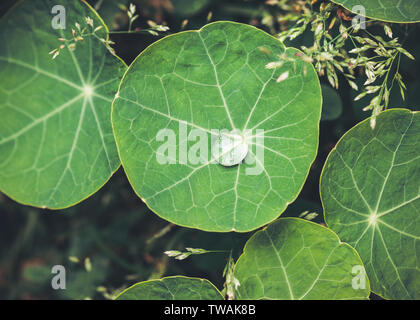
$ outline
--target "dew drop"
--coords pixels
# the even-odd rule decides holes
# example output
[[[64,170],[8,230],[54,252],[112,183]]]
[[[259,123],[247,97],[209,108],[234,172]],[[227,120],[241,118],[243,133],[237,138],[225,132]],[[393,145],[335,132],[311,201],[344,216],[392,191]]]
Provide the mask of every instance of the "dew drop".
[[[212,155],[215,160],[220,164],[227,167],[233,166],[238,164],[242,162],[245,158],[248,152],[248,146],[245,137],[239,134],[229,133],[222,133],[217,137],[212,146]]]

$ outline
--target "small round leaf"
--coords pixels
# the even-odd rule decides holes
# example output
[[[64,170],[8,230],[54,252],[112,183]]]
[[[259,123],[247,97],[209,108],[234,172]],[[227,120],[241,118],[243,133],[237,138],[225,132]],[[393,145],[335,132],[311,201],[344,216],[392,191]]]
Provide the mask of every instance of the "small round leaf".
[[[184,277],[185,276],[175,276],[171,277],[166,277],[161,279],[142,282],[136,284],[123,291],[123,292],[115,298],[118,300],[223,300],[223,297],[216,287],[212,283],[205,279]]]
[[[106,182],[119,166],[119,160],[110,122],[111,102],[117,90],[120,78],[125,68],[124,63],[110,53],[99,39],[108,40],[107,29],[95,11],[82,1],[47,0],[33,1],[25,0],[19,2],[0,21],[0,190],[16,201],[33,206],[57,209],[74,205],[98,190]],[[89,33],[99,27],[95,36],[84,36],[74,44],[72,28],[80,36],[79,28]]]
[[[312,300],[341,299],[366,299],[369,295],[369,283],[362,262],[354,249],[347,244],[341,242],[336,234],[329,229],[312,222],[297,218],[280,218],[264,229],[258,232],[248,240],[243,253],[236,263],[234,273],[240,284],[238,290],[238,299],[286,299],[297,300],[308,299]]]
[[[420,160],[420,113],[402,109],[393,109],[381,113],[377,118],[375,129],[371,129],[369,119],[363,121],[347,132],[341,139],[326,161],[322,172],[320,189],[326,223],[345,241],[352,245],[359,253],[365,265],[374,292],[386,298],[395,299],[420,299],[420,243]]]

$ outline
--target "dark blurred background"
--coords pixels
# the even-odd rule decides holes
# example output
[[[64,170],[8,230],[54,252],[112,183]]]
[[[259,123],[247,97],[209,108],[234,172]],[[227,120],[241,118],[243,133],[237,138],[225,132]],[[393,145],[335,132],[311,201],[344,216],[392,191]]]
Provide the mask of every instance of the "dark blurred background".
[[[182,275],[204,277],[213,282],[219,289],[223,288],[223,269],[231,251],[234,258],[239,256],[244,244],[251,234],[219,233],[210,233],[174,226],[163,220],[150,211],[134,193],[120,168],[105,186],[92,197],[69,209],[58,211],[43,210],[19,205],[0,193],[0,299],[107,299],[120,290],[136,282],[171,275]],[[277,17],[287,13],[278,8],[258,0],[133,0],[140,16],[132,27],[144,29],[149,27],[148,20],[169,26],[170,30],[156,37],[148,33],[111,35],[117,53],[128,65],[146,47],[165,35],[183,30],[197,29],[211,21],[230,20],[254,25],[274,35],[288,26],[278,24]],[[309,177],[299,197],[282,215],[297,216],[306,211],[317,213],[316,222],[323,223],[323,218],[318,189],[320,173],[327,155],[341,136],[356,123],[368,117],[370,113],[361,111],[368,103],[367,98],[353,103],[355,95],[345,81],[340,81],[339,91],[330,88],[326,79],[322,78],[324,101],[318,156],[311,168]],[[391,95],[390,106],[405,107],[418,110],[420,95],[420,63],[402,58],[400,70],[407,86],[406,100],[402,101],[397,88]],[[95,7],[111,30],[127,30],[128,18],[121,5],[129,6],[130,1],[117,0],[89,1]],[[393,30],[408,51],[416,57],[420,57],[420,45],[416,37],[420,27],[415,26],[393,25]],[[224,252],[193,256],[183,261],[168,258],[163,252],[170,249],[184,249],[185,247],[202,248],[210,250],[226,250]],[[51,268],[55,265],[65,265],[67,275],[67,290],[52,290],[51,285]],[[311,40],[309,30],[287,45],[298,47]],[[4,14],[14,1],[2,0],[0,4],[0,15]],[[361,76],[355,81],[361,85],[365,78]]]

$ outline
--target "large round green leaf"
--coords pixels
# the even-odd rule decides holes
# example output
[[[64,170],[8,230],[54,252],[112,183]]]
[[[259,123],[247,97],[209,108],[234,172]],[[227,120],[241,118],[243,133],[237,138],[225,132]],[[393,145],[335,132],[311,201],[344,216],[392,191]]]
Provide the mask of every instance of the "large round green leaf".
[[[373,131],[370,126],[370,119],[363,121],[346,133],[329,156],[323,170],[321,181],[321,194],[326,222],[342,239],[356,248],[365,264],[374,292],[384,297],[394,299],[420,299],[420,196],[420,113],[402,109],[393,109],[382,113],[376,118],[376,126]]]
[[[235,266],[235,277],[239,280],[238,299],[314,299],[318,300],[331,299],[366,299],[369,295],[369,284],[361,261],[355,250],[347,244],[340,241],[336,234],[329,229],[312,222],[297,218],[281,218],[264,229],[256,233],[247,243],[241,256]]]
[[[419,22],[420,20],[420,0],[345,0],[331,0],[334,2],[357,14],[360,14],[373,19],[390,22],[406,23]]]
[[[223,300],[223,297],[216,287],[212,283],[205,279],[184,277],[185,276],[174,276],[172,277],[166,277],[161,279],[142,282],[136,284],[123,291],[116,299],[119,300]]]
[[[313,67],[299,58],[302,54],[294,48],[286,49],[281,42],[262,31],[250,26],[231,22],[218,22],[207,25],[198,31],[188,31],[169,36],[148,47],[131,65],[122,80],[118,95],[113,103],[112,122],[122,164],[135,191],[150,208],[160,216],[176,224],[211,231],[249,231],[268,223],[280,215],[287,205],[296,198],[306,178],[310,166],[316,155],[321,107],[321,94],[319,81]],[[245,154],[241,144],[241,155],[246,154],[245,163],[240,156],[220,161],[226,152],[214,155],[211,148],[213,139],[220,143],[215,130],[236,130],[245,136]],[[280,60],[284,65],[274,69],[266,69],[266,64]],[[162,140],[161,129],[172,134]],[[196,153],[197,145],[203,146],[205,141],[205,147]],[[158,159],[164,155],[167,159],[166,163]],[[168,143],[167,152],[160,149]]]
[[[49,0],[33,1],[22,1],[0,20],[0,190],[19,202],[39,207],[62,208],[75,204],[98,190],[120,165],[110,122],[111,102],[117,90],[120,78],[125,68],[123,63],[109,52],[99,39],[89,36],[78,42],[74,52],[66,48],[72,42],[59,42],[58,37],[72,39],[72,29],[76,29],[76,21],[83,28],[90,28],[84,18],[91,17],[95,27],[104,26],[97,33],[98,37],[107,38],[107,31],[102,21],[88,5],[80,1]],[[49,52],[60,45],[65,46],[54,60]],[[64,18],[66,29],[54,29],[52,25],[64,27]]]

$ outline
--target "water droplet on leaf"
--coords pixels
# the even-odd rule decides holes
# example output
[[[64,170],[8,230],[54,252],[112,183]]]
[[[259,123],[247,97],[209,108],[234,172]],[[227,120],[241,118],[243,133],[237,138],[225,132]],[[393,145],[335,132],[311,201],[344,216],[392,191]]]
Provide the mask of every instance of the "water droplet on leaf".
[[[245,137],[242,135],[234,133],[221,133],[214,142],[212,146],[212,154],[213,158],[220,164],[227,167],[236,165],[244,160],[248,152],[248,146]]]

